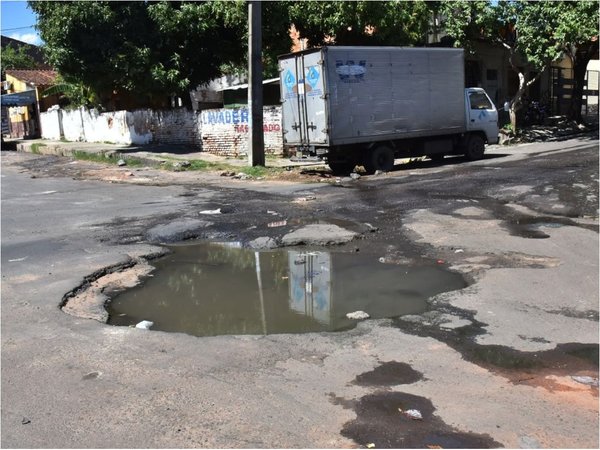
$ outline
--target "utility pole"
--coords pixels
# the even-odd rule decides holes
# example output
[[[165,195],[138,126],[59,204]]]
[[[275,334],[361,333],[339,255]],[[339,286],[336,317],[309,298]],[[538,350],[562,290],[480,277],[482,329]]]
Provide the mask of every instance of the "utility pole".
[[[249,145],[248,156],[248,161],[250,166],[265,166],[264,142],[263,125],[263,95],[261,50],[262,46],[261,13],[261,1],[248,1],[248,7],[249,32],[248,45],[249,78],[248,87],[248,106],[250,110],[250,125],[248,141]]]

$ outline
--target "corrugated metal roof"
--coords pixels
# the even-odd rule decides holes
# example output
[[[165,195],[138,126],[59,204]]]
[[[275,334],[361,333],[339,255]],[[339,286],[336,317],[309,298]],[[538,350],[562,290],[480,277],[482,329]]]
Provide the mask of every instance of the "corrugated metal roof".
[[[30,70],[10,69],[6,69],[6,75],[13,77],[28,84],[32,84],[36,86],[48,86],[54,84],[55,80],[57,76],[57,72],[50,70]]]

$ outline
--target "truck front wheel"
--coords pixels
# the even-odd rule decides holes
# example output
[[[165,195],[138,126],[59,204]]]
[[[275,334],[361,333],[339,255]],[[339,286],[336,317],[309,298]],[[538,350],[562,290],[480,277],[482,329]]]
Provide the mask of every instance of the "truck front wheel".
[[[481,159],[483,157],[485,149],[485,141],[480,135],[476,134],[472,134],[468,139],[466,145],[465,151],[465,155],[468,159],[472,161]]]
[[[386,172],[392,170],[394,166],[394,160],[395,158],[394,151],[389,147],[382,145],[374,148],[367,153],[363,165],[367,173],[371,174],[379,170]]]

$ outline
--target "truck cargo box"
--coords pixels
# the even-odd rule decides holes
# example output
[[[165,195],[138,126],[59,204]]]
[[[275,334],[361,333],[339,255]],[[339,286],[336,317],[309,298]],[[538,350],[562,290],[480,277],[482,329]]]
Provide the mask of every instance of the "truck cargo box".
[[[460,133],[465,130],[464,59],[463,49],[387,47],[339,47],[333,46],[309,50],[282,56],[279,60],[283,113],[284,145],[303,147],[330,147],[348,144]]]

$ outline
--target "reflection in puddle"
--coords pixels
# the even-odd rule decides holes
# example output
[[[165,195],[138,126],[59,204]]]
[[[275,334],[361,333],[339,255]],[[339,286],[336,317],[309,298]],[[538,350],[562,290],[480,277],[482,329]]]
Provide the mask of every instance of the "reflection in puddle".
[[[213,243],[171,246],[172,253],[152,263],[157,269],[142,285],[118,295],[107,306],[110,317],[108,323],[115,325],[132,325],[146,319],[155,323],[151,329],[185,333],[198,336],[233,334],[268,334],[342,330],[353,327],[356,322],[345,317],[347,313],[359,310],[367,311],[372,318],[383,318],[424,312],[427,308],[426,299],[436,294],[465,287],[466,283],[461,276],[436,265],[406,266],[379,263],[377,256],[354,253],[339,253],[319,251],[297,251],[283,250],[259,252]]]

